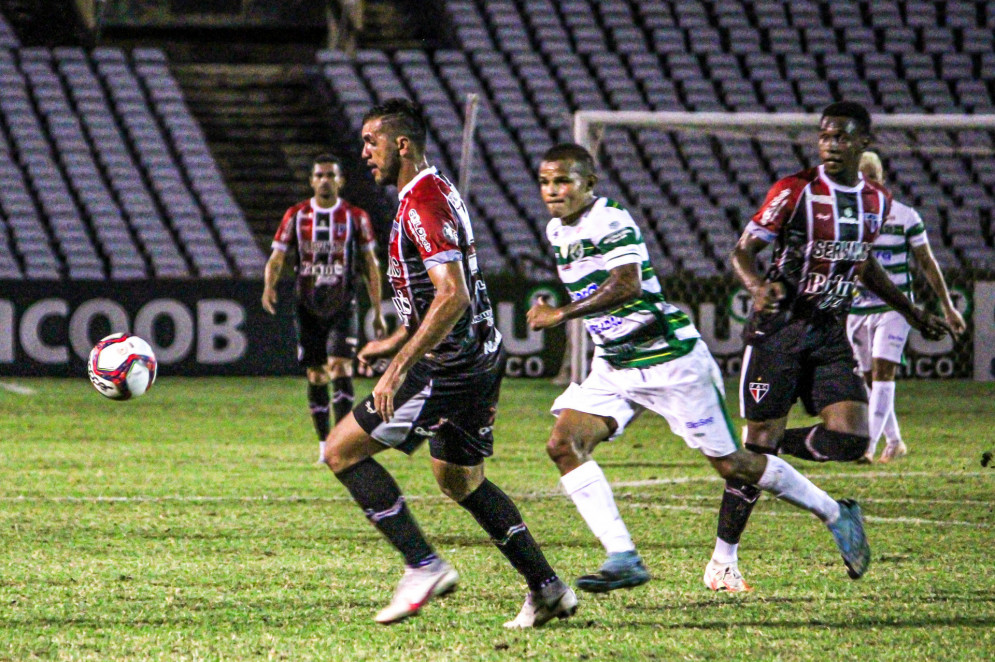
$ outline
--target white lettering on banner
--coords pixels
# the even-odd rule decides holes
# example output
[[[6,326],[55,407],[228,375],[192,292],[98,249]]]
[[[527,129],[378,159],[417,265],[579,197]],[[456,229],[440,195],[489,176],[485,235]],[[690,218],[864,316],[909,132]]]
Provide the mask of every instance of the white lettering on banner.
[[[8,301],[0,301],[0,363],[12,363],[14,359],[14,308],[12,303]]]
[[[27,355],[32,359],[42,363],[53,364],[66,363],[69,358],[68,350],[62,346],[47,345],[41,338],[40,329],[44,319],[53,316],[66,317],[70,306],[62,299],[43,299],[28,307],[21,319],[19,331],[19,339],[22,347]]]
[[[134,324],[134,333],[148,341],[160,364],[165,365],[175,363],[184,359],[190,354],[194,341],[194,321],[193,314],[185,304],[173,299],[156,299],[145,304],[137,313]],[[161,345],[156,342],[155,325],[160,318],[168,318],[173,328],[173,338],[169,345]]]
[[[995,381],[995,282],[987,281],[974,283],[974,310],[973,314],[974,332],[974,380],[979,381]]]
[[[88,300],[79,306],[72,314],[69,324],[69,343],[76,356],[86,360],[93,345],[90,339],[90,328],[94,318],[104,318],[109,322],[110,333],[128,332],[130,328],[127,311],[118,303],[109,299],[101,298]]]
[[[504,339],[505,348],[509,354],[520,355],[540,352],[544,347],[544,331],[534,331],[527,328],[525,337],[521,338],[515,334],[515,305],[511,302],[498,302],[497,307],[497,327]]]
[[[206,364],[218,364],[234,362],[241,358],[245,353],[248,343],[245,335],[238,327],[242,325],[246,317],[244,308],[238,302],[222,299],[206,299],[198,301],[197,307],[198,328],[197,349],[197,361]]]

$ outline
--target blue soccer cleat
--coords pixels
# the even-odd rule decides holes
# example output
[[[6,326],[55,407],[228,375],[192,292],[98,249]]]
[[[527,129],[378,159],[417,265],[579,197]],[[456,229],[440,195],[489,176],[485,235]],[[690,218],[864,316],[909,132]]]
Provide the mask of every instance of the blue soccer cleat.
[[[870,548],[865,535],[863,525],[863,520],[860,508],[856,501],[849,499],[843,499],[838,501],[840,508],[840,516],[835,523],[827,525],[834,538],[846,565],[850,578],[859,579],[866,571],[870,563]]]
[[[647,583],[651,578],[640,557],[636,551],[628,551],[609,555],[608,558],[596,573],[585,575],[577,579],[576,586],[580,589],[588,592],[601,593],[623,588],[630,588]]]

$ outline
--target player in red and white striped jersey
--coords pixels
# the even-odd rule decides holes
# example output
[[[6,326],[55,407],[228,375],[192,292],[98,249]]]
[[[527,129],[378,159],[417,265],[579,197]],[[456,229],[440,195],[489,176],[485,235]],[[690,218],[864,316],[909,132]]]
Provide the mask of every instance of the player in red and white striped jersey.
[[[306,368],[310,411],[321,446],[321,458],[330,427],[329,405],[331,400],[335,420],[339,420],[351,411],[354,398],[352,378],[358,331],[356,292],[357,288],[357,257],[360,253],[363,259],[362,272],[374,317],[374,329],[378,337],[385,333],[385,323],[380,309],[381,295],[381,278],[374,234],[369,215],[363,210],[346,202],[338,194],[345,181],[337,158],[323,153],[313,160],[310,181],[315,196],[293,206],[287,210],[272,242],[272,253],[266,265],[262,305],[267,312],[275,315],[276,287],[289,248],[296,248],[298,257],[295,288],[299,362]],[[328,386],[330,381],[334,387],[330,400]]]

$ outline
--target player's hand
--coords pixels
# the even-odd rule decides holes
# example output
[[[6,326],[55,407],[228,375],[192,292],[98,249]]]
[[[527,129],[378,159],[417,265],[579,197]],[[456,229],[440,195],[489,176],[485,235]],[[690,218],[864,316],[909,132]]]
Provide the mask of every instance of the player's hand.
[[[563,315],[558,308],[551,305],[545,297],[539,297],[527,313],[527,320],[529,325],[532,330],[539,330],[556,326],[563,322]]]
[[[926,340],[933,341],[940,340],[944,335],[949,334],[954,338],[954,332],[947,321],[920,308],[915,308],[915,313],[909,321],[912,326],[917,329]]]
[[[956,336],[961,336],[966,330],[966,324],[961,314],[954,308],[949,308],[944,311],[944,318],[953,334]]]
[[[756,312],[771,313],[775,313],[779,311],[780,302],[786,297],[786,291],[784,285],[779,282],[765,282],[753,292],[753,304]]]
[[[276,314],[276,310],[275,306],[277,301],[277,293],[275,288],[264,288],[262,296],[262,306],[265,311],[271,314]]]
[[[391,353],[391,348],[385,338],[368,341],[364,346],[357,354],[357,358],[360,363],[369,366],[378,359]]]
[[[392,361],[372,391],[375,409],[384,422],[388,422],[394,417],[394,397],[399,387],[406,377],[406,373],[399,368],[397,363]]]
[[[374,337],[377,339],[381,339],[387,336],[387,329],[386,322],[381,312],[377,309],[373,321]]]

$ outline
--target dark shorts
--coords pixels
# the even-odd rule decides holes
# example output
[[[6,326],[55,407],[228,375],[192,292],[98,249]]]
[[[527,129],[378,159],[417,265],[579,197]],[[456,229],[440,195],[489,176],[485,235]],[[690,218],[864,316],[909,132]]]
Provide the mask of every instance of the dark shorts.
[[[297,304],[296,326],[298,335],[298,362],[305,367],[317,367],[326,365],[329,356],[351,359],[356,355],[358,331],[358,313],[355,305],[347,307],[339,314],[326,317],[316,315],[303,305]]]
[[[352,411],[361,428],[379,442],[408,454],[413,453],[423,442],[428,441],[431,457],[461,466],[477,466],[493,453],[493,428],[504,369],[503,355],[493,368],[478,373],[452,377],[433,376],[420,362],[413,367],[400,387],[394,399],[395,416],[386,424],[375,411],[372,394],[361,401]]]
[[[785,417],[796,400],[800,398],[808,414],[815,416],[828,405],[846,401],[868,402],[863,380],[856,372],[856,363],[842,323],[830,323],[811,325],[805,320],[795,320],[760,340],[747,345],[744,351],[740,385],[741,416],[750,421],[763,421]]]

